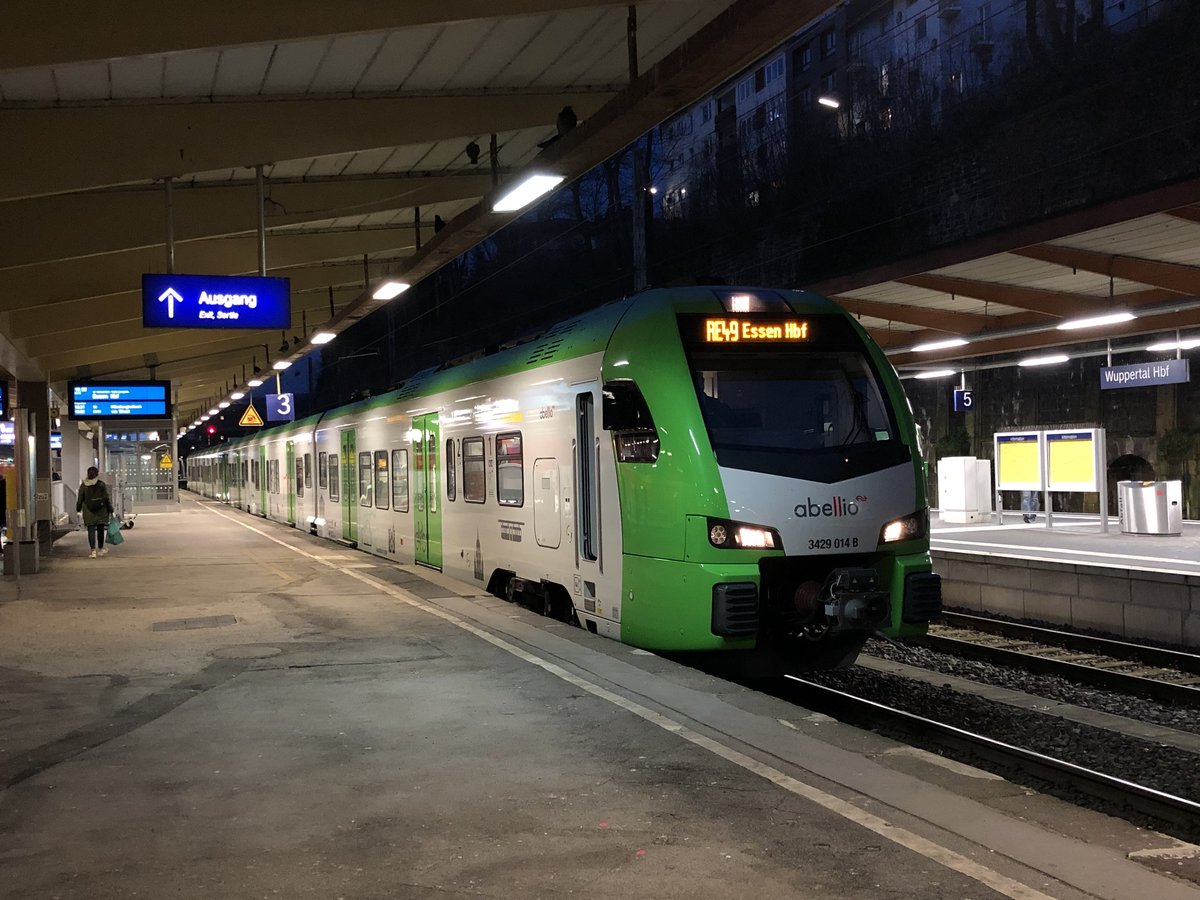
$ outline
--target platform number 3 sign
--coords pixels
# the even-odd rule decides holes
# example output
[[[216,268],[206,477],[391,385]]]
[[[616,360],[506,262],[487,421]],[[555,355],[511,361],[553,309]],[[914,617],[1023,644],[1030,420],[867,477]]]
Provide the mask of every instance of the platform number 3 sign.
[[[294,397],[293,393],[282,393],[280,394],[266,394],[267,421],[295,421]]]

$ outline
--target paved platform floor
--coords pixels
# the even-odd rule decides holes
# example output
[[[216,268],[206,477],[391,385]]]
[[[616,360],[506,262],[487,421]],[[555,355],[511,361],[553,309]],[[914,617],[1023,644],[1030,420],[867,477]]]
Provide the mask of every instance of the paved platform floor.
[[[533,615],[433,572],[397,566],[277,525],[187,498],[179,513],[143,516],[108,557],[91,561],[82,532],[60,540],[38,575],[0,581],[0,896],[7,898],[441,897],[872,898],[1198,897],[1200,890],[1173,875],[1195,875],[1195,847],[1067,806],[1019,786],[840,724],[669,661]]]

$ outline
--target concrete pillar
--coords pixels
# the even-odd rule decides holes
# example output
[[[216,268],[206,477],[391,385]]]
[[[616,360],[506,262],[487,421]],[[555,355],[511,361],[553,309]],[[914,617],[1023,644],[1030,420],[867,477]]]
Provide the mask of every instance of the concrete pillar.
[[[52,470],[50,444],[49,392],[47,383],[36,381],[18,381],[17,386],[18,406],[26,411],[29,433],[34,438],[33,457],[29,461],[34,487],[34,504],[29,514],[30,538],[38,540],[42,553],[49,552],[52,540],[51,503],[51,484]],[[28,453],[27,447],[17,446],[16,453]]]

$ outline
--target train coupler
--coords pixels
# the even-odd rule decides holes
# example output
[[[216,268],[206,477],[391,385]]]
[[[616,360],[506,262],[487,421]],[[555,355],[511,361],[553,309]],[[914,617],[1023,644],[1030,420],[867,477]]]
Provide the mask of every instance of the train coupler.
[[[890,620],[890,593],[879,588],[879,574],[871,567],[835,569],[828,577],[823,590],[825,615],[831,631],[876,629]]]

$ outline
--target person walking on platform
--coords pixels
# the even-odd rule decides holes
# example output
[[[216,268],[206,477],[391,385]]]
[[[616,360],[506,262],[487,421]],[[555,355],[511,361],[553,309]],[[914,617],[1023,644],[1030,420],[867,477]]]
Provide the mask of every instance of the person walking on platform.
[[[104,545],[108,522],[114,510],[106,483],[100,479],[98,469],[94,466],[87,469],[87,476],[80,486],[77,498],[77,512],[81,512],[88,531],[88,541],[91,549],[90,558],[106,555],[108,551]]]

